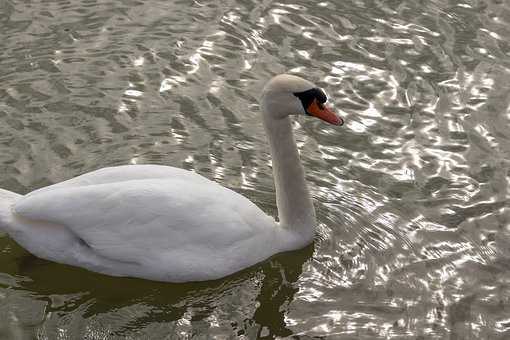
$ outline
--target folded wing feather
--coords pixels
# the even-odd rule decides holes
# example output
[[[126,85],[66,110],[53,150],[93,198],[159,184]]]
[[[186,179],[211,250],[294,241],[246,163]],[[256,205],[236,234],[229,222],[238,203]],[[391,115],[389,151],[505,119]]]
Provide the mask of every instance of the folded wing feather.
[[[99,254],[111,259],[136,262],[149,261],[163,253],[179,256],[179,252],[188,254],[194,251],[193,247],[198,247],[201,254],[207,253],[208,246],[212,253],[222,247],[238,246],[244,240],[254,237],[267,227],[266,218],[256,206],[243,196],[201,177],[205,181],[180,177],[176,178],[156,178],[116,181],[97,184],[57,186],[43,191],[31,193],[18,201],[14,207],[15,213],[28,219],[44,221],[65,226],[82,239]]]

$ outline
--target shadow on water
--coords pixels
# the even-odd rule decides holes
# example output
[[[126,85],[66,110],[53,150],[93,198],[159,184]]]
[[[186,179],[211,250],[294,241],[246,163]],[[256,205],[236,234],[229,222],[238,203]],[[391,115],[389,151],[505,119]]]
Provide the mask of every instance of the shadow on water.
[[[241,303],[246,314],[236,318],[234,314],[230,325],[231,331],[239,335],[246,334],[252,337],[265,339],[292,335],[291,331],[286,327],[285,316],[288,306],[298,289],[296,283],[301,273],[304,263],[310,259],[313,253],[313,244],[300,250],[277,255],[266,261],[241,272],[220,280],[179,284],[148,281],[139,279],[111,277],[87,271],[83,269],[55,263],[40,259],[26,252],[5,236],[0,242],[4,249],[9,249],[0,260],[0,266],[7,267],[0,285],[13,294],[19,293],[23,295],[28,292],[34,307],[42,308],[43,318],[42,322],[47,322],[55,314],[64,319],[66,314],[71,318],[80,315],[81,323],[89,325],[78,326],[70,322],[74,336],[84,337],[94,326],[93,319],[102,319],[102,327],[96,331],[104,333],[107,325],[109,336],[122,337],[135,335],[150,324],[158,323],[171,325],[164,331],[171,335],[189,330],[179,330],[179,323],[183,320],[208,323],[219,314],[229,314],[232,301],[241,297]],[[27,325],[12,323],[6,331],[1,328],[6,326],[0,324],[0,335],[14,335],[12,328],[20,328],[27,332]],[[243,300],[243,290],[249,289],[252,294]],[[49,335],[54,333],[46,327]],[[125,317],[124,313],[130,313],[129,318]],[[67,325],[58,325],[65,329]]]

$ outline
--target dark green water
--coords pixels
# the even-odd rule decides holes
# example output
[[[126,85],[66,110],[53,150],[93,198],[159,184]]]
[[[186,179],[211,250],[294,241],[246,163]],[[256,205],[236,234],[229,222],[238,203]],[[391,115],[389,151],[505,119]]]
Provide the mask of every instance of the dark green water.
[[[113,278],[33,258],[4,235],[0,237],[0,339],[247,339],[280,337],[346,339],[510,339],[510,203],[509,196],[510,140],[510,5],[506,0],[426,1],[359,0],[326,2],[218,1],[24,1],[0,0],[0,187],[22,193],[105,166],[133,163],[157,163],[192,169],[243,194],[274,216],[276,207],[268,147],[258,113],[257,96],[266,80],[278,73],[290,71],[322,85],[348,123],[337,129],[315,120],[300,118],[295,130],[320,223],[315,244],[299,252],[283,254],[224,280],[194,284],[167,284],[124,278]]]

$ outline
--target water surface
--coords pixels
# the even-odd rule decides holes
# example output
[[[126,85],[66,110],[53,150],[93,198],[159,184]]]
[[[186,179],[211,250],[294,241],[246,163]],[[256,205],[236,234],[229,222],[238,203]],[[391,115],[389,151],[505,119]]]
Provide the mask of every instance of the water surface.
[[[34,1],[6,0],[0,3],[0,187],[23,193],[106,166],[150,163],[171,165],[193,170],[247,196],[272,216],[277,213],[268,146],[260,120],[257,97],[266,80],[284,71],[308,78],[325,89],[334,108],[343,114],[347,124],[340,129],[302,116],[295,124],[295,132],[320,222],[315,244],[302,250],[284,254],[221,281],[189,284],[166,284],[126,278],[113,278],[33,258],[5,235],[0,237],[0,338],[19,339],[231,338],[426,339],[505,339],[510,337],[510,240],[509,170],[510,166],[510,6],[507,1],[483,0],[447,1],[404,0],[286,1],[213,0],[209,1]]]

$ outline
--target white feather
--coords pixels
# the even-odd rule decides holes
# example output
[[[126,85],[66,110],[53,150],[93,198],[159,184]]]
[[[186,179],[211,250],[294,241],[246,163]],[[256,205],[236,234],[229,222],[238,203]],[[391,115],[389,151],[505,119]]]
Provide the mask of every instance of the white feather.
[[[34,191],[24,196],[0,189],[0,227],[21,245],[36,256],[58,262],[86,268],[90,270],[111,275],[139,277],[153,280],[179,282],[217,279],[258,263],[276,253],[302,247],[314,239],[315,215],[292,133],[289,115],[303,110],[301,104],[292,93],[311,87],[311,83],[293,76],[277,76],[265,87],[263,95],[263,119],[272,150],[280,225],[243,196],[195,173],[181,169],[157,165],[132,165],[106,168],[91,172],[63,182]]]

